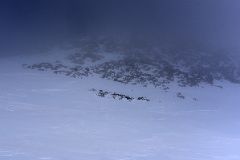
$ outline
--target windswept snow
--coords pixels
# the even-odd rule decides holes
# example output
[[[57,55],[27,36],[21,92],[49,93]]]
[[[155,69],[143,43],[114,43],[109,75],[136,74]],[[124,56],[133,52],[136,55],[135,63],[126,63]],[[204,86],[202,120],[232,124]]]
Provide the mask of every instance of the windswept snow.
[[[26,57],[17,57],[1,58],[0,63],[0,160],[240,160],[240,119],[239,115],[240,111],[240,85],[234,84],[224,81],[218,82],[223,88],[206,85],[202,87],[180,87],[172,82],[170,91],[166,92],[158,88],[136,86],[128,84],[123,84],[108,80],[95,77],[88,77],[81,79],[77,79],[60,75],[55,75],[49,72],[41,72],[22,68],[22,64],[32,64],[44,60],[44,55],[40,58],[33,55]],[[107,90],[113,92],[118,92],[136,97],[143,96],[150,98],[150,102],[115,100],[111,98],[101,98],[89,90],[93,88]],[[184,95],[186,99],[176,98],[178,91]]]

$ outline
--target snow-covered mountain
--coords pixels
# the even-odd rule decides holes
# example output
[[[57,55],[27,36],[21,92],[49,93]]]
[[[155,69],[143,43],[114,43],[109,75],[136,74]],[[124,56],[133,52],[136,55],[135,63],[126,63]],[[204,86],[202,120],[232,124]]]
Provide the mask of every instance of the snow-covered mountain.
[[[75,45],[75,51],[70,51],[68,55],[65,55],[65,61],[67,60],[70,62],[63,62],[57,61],[53,63],[45,62],[34,64],[25,64],[24,67],[31,69],[36,69],[42,71],[50,70],[57,74],[62,74],[76,78],[87,77],[93,75],[98,75],[99,77],[126,84],[132,84],[141,85],[145,87],[152,86],[167,90],[169,89],[169,85],[171,82],[175,82],[180,86],[198,86],[203,83],[214,85],[214,81],[225,80],[240,84],[240,66],[239,61],[235,61],[234,59],[224,52],[213,53],[195,49],[184,49],[180,50],[176,48],[175,49],[164,47],[158,44],[153,44],[141,41],[139,42],[126,40],[127,42],[114,39],[102,38],[94,39],[87,38],[79,40],[77,48]],[[71,64],[70,66],[64,63]]]
[[[190,50],[173,50],[165,47],[159,48],[121,41],[110,41],[103,38],[99,40],[85,39],[77,42],[77,45],[49,50],[45,53],[6,57],[0,59],[0,160],[97,160],[101,159],[108,160],[201,160],[240,160],[239,150],[240,146],[239,99],[240,91],[238,63],[223,54],[208,54],[202,51]]]

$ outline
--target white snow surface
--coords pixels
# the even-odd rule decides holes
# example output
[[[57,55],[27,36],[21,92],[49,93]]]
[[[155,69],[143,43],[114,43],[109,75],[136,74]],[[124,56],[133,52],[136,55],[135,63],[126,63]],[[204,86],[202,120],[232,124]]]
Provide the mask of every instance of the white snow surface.
[[[24,69],[21,65],[25,63],[30,64],[47,59],[52,60],[52,56],[40,55],[16,56],[0,58],[0,160],[240,160],[240,85],[224,82],[218,82],[223,88],[206,85],[199,87],[189,87],[181,88],[174,84],[167,93],[158,88],[127,85],[95,77],[91,77],[82,79],[67,77],[63,75],[56,75],[50,72],[42,72],[35,70]],[[149,98],[150,102],[115,100],[111,97],[103,98],[97,96],[95,92],[89,90],[93,88],[122,93],[132,96],[145,96]],[[181,99],[176,97],[176,92],[180,92],[187,98]],[[61,58],[58,52],[54,59]],[[192,100],[197,97],[197,101]]]

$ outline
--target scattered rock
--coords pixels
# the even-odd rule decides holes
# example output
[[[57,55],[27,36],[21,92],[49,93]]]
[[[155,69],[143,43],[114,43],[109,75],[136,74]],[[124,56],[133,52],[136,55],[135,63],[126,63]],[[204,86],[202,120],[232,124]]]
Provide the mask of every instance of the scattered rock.
[[[138,97],[137,100],[150,101],[148,98],[144,97]]]
[[[193,86],[200,86],[201,83],[206,83],[214,86],[214,80],[227,80],[234,83],[240,83],[240,65],[235,65],[230,57],[227,57],[225,53],[210,54],[200,52],[202,51],[187,49],[181,50],[174,48],[157,48],[157,46],[149,45],[145,42],[141,45],[136,41],[125,43],[122,41],[118,41],[106,38],[95,39],[87,38],[79,42],[81,46],[78,53],[74,53],[66,58],[75,66],[69,67],[64,65],[59,61],[52,63],[47,62],[30,65],[24,64],[23,68],[34,69],[41,71],[51,71],[56,74],[61,74],[75,78],[80,78],[87,77],[90,75],[98,75],[103,78],[126,84],[140,85],[146,87],[150,85],[168,91],[171,82],[176,81],[180,87]],[[119,53],[122,55],[117,59],[110,59],[107,61],[100,61],[105,57],[98,53]],[[185,97],[178,95],[182,98]],[[216,86],[220,88],[222,86]]]
[[[99,95],[97,96],[104,97],[109,94],[109,92],[101,90],[98,90],[100,91],[96,94]]]
[[[94,89],[90,89],[90,91],[97,92],[97,95],[100,97],[106,97],[108,95],[110,96],[114,99],[122,100],[126,100],[131,101],[135,99],[141,101],[145,101],[149,102],[151,100],[145,97],[141,97],[135,98],[127,95],[114,92],[113,93],[108,91],[98,90]]]
[[[132,101],[134,98],[126,95],[120,94],[113,92],[115,93],[111,94],[114,99],[118,98],[120,100],[125,99],[129,101]]]
[[[176,94],[178,98],[185,99],[185,96],[180,92],[179,92]]]

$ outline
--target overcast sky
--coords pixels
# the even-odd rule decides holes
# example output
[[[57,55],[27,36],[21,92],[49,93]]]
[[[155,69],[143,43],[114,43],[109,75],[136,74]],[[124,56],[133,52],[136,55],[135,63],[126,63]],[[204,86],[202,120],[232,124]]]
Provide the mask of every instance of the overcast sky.
[[[130,32],[136,31],[140,34],[141,32],[158,33],[166,37],[170,37],[179,41],[192,41],[193,39],[197,41],[216,45],[220,47],[238,47],[240,43],[240,0],[0,0],[0,30],[1,36],[0,40],[1,44],[0,47],[7,47],[8,44],[14,45],[20,41],[28,43],[32,38],[42,41],[46,41],[54,37],[57,39],[64,38],[76,37],[80,34],[85,33],[108,31],[126,30]]]

